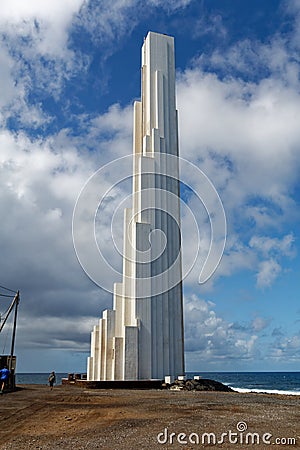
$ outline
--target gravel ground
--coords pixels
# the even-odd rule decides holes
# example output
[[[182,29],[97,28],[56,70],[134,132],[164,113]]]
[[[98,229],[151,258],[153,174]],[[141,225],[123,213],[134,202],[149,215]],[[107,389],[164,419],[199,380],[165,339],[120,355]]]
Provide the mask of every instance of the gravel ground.
[[[57,386],[51,392],[47,386],[35,385],[27,385],[13,393],[4,394],[0,399],[0,449],[10,450],[41,449],[45,450],[114,449],[177,449],[181,448],[190,449],[202,448],[245,449],[249,448],[268,449],[272,446],[279,449],[300,447],[300,397],[279,395],[186,391],[134,390],[87,390],[72,386]],[[288,441],[291,437],[294,441]]]

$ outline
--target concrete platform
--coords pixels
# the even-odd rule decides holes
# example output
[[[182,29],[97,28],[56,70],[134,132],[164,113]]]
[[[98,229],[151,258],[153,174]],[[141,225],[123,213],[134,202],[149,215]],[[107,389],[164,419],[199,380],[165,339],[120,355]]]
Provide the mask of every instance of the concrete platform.
[[[80,379],[76,379],[70,380],[67,378],[62,378],[62,385],[75,385],[78,387],[90,389],[162,389],[163,380],[137,380],[115,381],[89,381]]]

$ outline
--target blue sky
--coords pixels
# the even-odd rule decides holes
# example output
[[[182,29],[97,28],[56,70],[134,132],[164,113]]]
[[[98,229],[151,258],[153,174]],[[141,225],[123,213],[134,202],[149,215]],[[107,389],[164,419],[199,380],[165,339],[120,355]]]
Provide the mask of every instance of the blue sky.
[[[195,371],[266,370],[299,370],[300,355],[299,254],[300,82],[300,1],[220,0],[125,0],[119,1],[49,0],[2,0],[0,7],[0,249],[0,284],[22,291],[17,338],[18,371],[85,371],[91,330],[104,308],[111,308],[112,296],[93,284],[80,267],[73,248],[71,231],[73,210],[77,196],[87,179],[103,165],[132,152],[132,104],[140,95],[140,48],[149,29],[175,36],[180,145],[181,156],[194,163],[210,178],[221,198],[226,212],[228,231],[225,252],[218,270],[206,284],[198,285],[199,268],[209,239],[205,220],[191,197],[187,202],[198,218],[202,237],[202,256],[184,283],[185,309],[186,369]],[[183,243],[184,261],[189,261],[194,244],[189,233],[189,219],[183,215]],[[120,266],[120,258],[106,239],[110,230],[103,230],[103,243],[113,265]],[[112,207],[119,204],[124,193],[121,188],[113,194]],[[9,351],[5,333],[0,334],[1,351]],[[4,312],[8,304],[3,297],[0,312]]]

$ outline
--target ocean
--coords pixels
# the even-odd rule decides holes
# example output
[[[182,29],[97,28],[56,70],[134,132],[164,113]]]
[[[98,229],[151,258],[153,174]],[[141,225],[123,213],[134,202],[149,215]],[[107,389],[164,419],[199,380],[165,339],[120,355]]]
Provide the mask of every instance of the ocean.
[[[48,378],[50,373],[16,373],[16,384],[39,384],[44,385],[48,384]],[[61,384],[61,378],[65,378],[69,375],[66,373],[56,373],[56,384]]]
[[[293,395],[300,395],[300,372],[187,372],[186,374],[187,378],[193,378],[193,376],[199,376],[221,382],[239,392],[255,392],[259,393],[263,392],[270,393],[275,393]],[[44,385],[48,383],[48,373],[16,373],[16,384],[40,384]],[[67,377],[68,373],[56,373],[57,384],[61,384],[61,379]]]
[[[272,394],[300,395],[300,372],[208,372],[194,373],[190,372],[186,374],[188,378],[193,378],[194,375],[199,375],[203,378],[209,378],[229,386],[233,389],[239,392],[274,393]]]

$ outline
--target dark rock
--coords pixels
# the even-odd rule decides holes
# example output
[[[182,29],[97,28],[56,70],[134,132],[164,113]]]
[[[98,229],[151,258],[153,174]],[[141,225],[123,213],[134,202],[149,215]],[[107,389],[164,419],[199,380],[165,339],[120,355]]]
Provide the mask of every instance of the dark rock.
[[[214,380],[206,379],[202,379],[198,380],[192,380],[196,383],[195,385],[195,389],[198,390],[214,391],[227,392],[235,392],[230,387],[225,385],[220,382]]]
[[[194,386],[192,382],[190,381],[192,380],[188,380],[186,381],[184,386],[186,390],[193,390],[194,388]]]
[[[189,391],[193,390],[202,391],[211,391],[230,392],[234,392],[234,390],[220,382],[214,380],[206,379],[193,380],[189,379],[182,383],[182,386],[184,390],[189,390]],[[179,384],[175,382],[173,385],[174,387],[178,385]],[[172,390],[172,385],[171,388]]]

